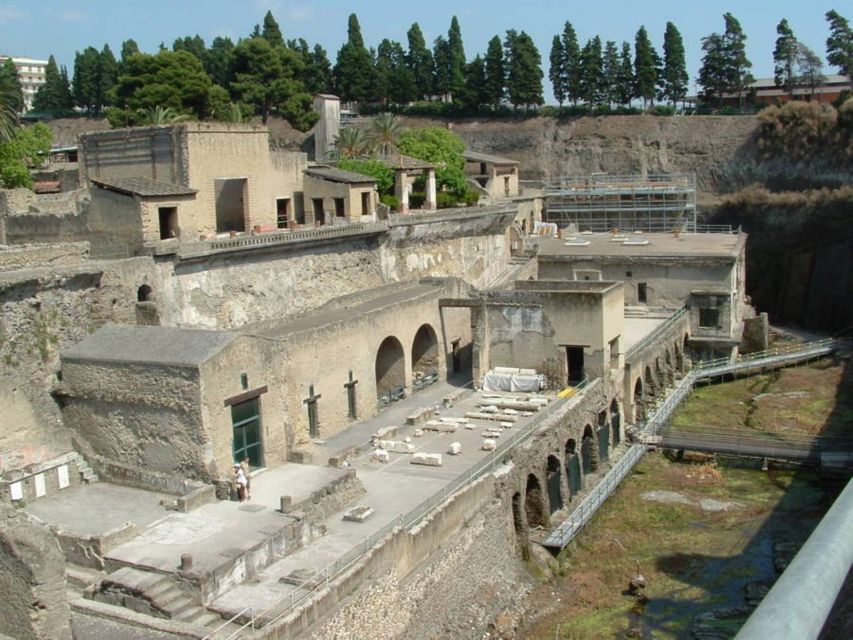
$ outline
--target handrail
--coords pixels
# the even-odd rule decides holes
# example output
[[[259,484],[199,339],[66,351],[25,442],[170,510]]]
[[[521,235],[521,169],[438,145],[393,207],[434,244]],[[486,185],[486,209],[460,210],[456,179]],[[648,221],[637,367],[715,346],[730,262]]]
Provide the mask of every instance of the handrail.
[[[701,361],[694,364],[693,369],[701,378],[730,373],[757,366],[792,361],[824,355],[833,352],[838,346],[838,342],[834,337],[820,340],[791,345],[787,345],[739,356],[734,360],[726,357],[708,361]]]
[[[660,336],[674,325],[687,311],[687,307],[683,306],[678,309],[666,320],[655,328],[646,336],[628,350],[625,355],[626,361],[634,357],[652,343],[657,341]]]
[[[492,453],[482,459],[480,463],[463,474],[405,514],[400,515],[326,567],[322,572],[323,578],[297,598],[292,592],[252,618],[251,624],[290,600],[289,604],[263,625],[268,626],[278,621],[308,599],[322,586],[326,585],[350,567],[362,557],[382,539],[398,528],[411,529],[438,505],[463,487],[471,484],[493,470],[508,451],[526,441],[557,409],[581,396],[576,393],[567,398],[555,398],[525,425],[506,439],[502,438],[500,443]],[[591,381],[586,379],[575,386],[576,391],[584,392],[601,380],[597,378]],[[240,630],[247,628],[250,623],[245,623]]]

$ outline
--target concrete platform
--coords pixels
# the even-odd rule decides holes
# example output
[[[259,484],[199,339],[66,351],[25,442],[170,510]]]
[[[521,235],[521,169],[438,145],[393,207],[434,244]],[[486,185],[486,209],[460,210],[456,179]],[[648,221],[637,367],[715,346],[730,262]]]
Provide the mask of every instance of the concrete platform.
[[[623,351],[627,353],[632,347],[640,342],[660,325],[666,321],[667,317],[648,317],[644,318],[638,317],[625,317],[624,321],[623,336]]]

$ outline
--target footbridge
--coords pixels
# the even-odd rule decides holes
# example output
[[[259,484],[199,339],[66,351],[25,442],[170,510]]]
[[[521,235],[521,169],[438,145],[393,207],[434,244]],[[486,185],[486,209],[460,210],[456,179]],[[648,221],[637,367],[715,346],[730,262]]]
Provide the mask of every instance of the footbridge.
[[[691,370],[674,385],[662,401],[650,410],[647,420],[637,425],[636,441],[598,483],[578,504],[563,523],[553,530],[543,542],[543,546],[557,550],[564,548],[584,527],[649,448],[661,442],[665,428],[682,401],[686,399],[699,381],[729,375],[750,375],[810,361],[834,353],[843,343],[834,339],[821,340],[767,350],[732,359],[725,359],[696,363]],[[808,445],[801,443],[798,447],[791,446],[787,451],[791,456],[796,447],[801,456]],[[748,443],[742,442],[737,445],[746,451]],[[757,448],[759,443],[754,442],[750,444]],[[768,451],[770,443],[760,443],[766,445]]]

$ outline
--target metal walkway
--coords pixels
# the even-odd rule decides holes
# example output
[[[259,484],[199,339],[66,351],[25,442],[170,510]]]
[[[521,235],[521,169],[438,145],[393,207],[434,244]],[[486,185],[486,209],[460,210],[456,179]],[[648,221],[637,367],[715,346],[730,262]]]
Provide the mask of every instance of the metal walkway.
[[[541,545],[555,549],[563,549],[587,523],[644,454],[650,445],[660,438],[656,436],[667,424],[681,402],[689,396],[697,381],[729,374],[740,374],[747,375],[809,361],[832,353],[839,348],[840,342],[832,338],[788,347],[772,349],[731,360],[727,359],[698,363],[680,380],[661,403],[652,409],[645,423],[640,425],[640,443],[632,445],[599,482],[580,502],[565,521],[551,532]]]

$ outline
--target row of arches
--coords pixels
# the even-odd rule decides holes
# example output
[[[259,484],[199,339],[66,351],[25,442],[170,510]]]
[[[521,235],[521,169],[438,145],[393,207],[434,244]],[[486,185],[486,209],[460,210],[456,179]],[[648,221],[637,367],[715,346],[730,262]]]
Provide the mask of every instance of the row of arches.
[[[538,473],[530,472],[527,476],[523,492],[516,492],[512,497],[513,520],[517,533],[526,539],[527,527],[548,527],[551,516],[570,502],[583,490],[586,476],[598,471],[603,463],[609,459],[611,448],[621,443],[621,412],[618,400],[613,399],[609,407],[598,414],[596,424],[586,424],[583,430],[579,445],[576,439],[571,437],[564,442],[561,454],[551,453],[546,457],[542,482]]]
[[[386,404],[405,395],[407,380],[407,362],[405,350],[400,340],[394,336],[388,336],[379,345],[375,360],[375,375],[377,399]],[[409,363],[413,382],[438,378],[440,362],[438,340],[435,329],[429,324],[422,324],[416,332],[411,345]]]
[[[649,362],[636,378],[633,385],[631,398],[633,407],[633,422],[641,422],[646,420],[649,408],[653,405],[655,401],[663,397],[666,388],[675,384],[676,376],[684,373],[686,369],[686,356],[689,336],[685,333],[682,339],[667,345],[662,354],[657,356],[653,361]]]

